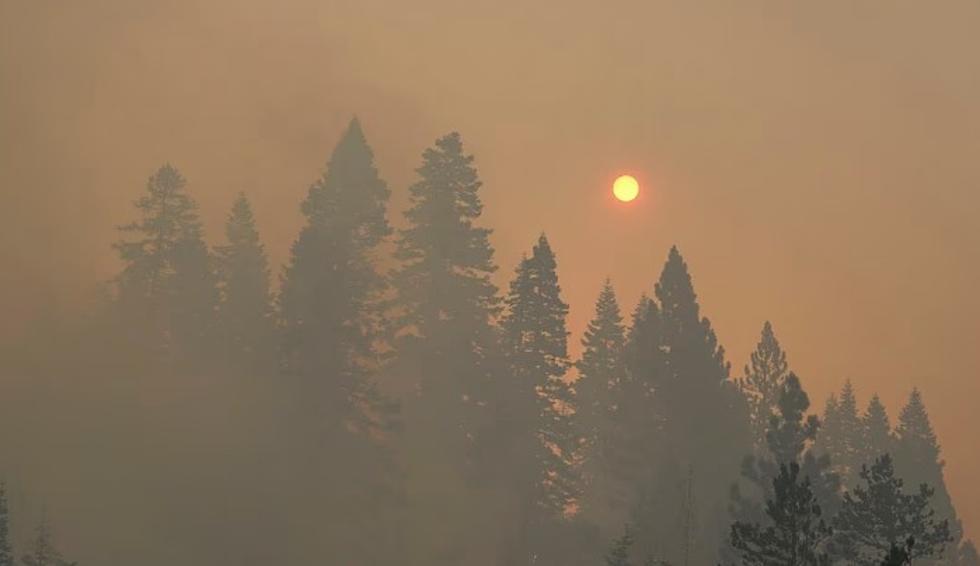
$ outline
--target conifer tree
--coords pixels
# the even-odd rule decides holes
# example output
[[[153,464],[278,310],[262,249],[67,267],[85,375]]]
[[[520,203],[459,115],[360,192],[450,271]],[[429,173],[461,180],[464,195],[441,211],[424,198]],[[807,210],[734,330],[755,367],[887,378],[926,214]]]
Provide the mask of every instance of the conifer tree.
[[[605,562],[606,566],[630,566],[631,564],[629,557],[631,548],[634,542],[630,530],[628,524],[622,536],[614,541],[612,546],[605,558]]]
[[[887,411],[876,393],[872,397],[862,418],[863,434],[863,441],[861,447],[861,463],[866,464],[872,463],[880,456],[893,452],[893,436]]]
[[[200,361],[209,350],[214,330],[214,316],[217,303],[217,291],[213,263],[203,237],[203,230],[195,203],[185,191],[186,182],[177,169],[166,163],[147,182],[147,193],[134,203],[141,218],[120,228],[121,233],[133,236],[114,243],[125,266],[117,279],[122,312],[131,317],[126,324],[128,332],[137,334],[146,346],[165,356]]]
[[[508,414],[516,416],[517,422],[526,424],[513,432],[519,435],[514,445],[528,447],[528,454],[517,454],[511,461],[514,466],[526,466],[525,470],[516,474],[514,490],[520,500],[526,503],[521,520],[527,529],[534,529],[541,524],[560,520],[579,496],[581,485],[574,459],[577,446],[577,434],[572,419],[575,401],[569,383],[564,379],[568,366],[566,318],[569,306],[562,301],[557,277],[555,257],[546,238],[543,234],[533,249],[532,254],[521,261],[506,299],[507,310],[502,322],[503,337],[509,370],[507,379],[512,382],[512,395],[500,397],[502,404],[516,408]]]
[[[852,485],[856,480],[861,464],[864,436],[863,423],[858,413],[856,397],[850,380],[846,380],[839,396],[832,396],[828,401],[824,416],[824,430],[818,444],[820,451],[829,456],[835,471],[841,478],[845,485]]]
[[[935,491],[932,503],[938,519],[948,521],[950,534],[954,545],[959,545],[962,535],[962,528],[945,483],[943,471],[945,464],[941,457],[941,448],[932,426],[920,391],[916,388],[911,393],[908,401],[901,411],[895,431],[895,439],[893,460],[896,472],[908,485],[926,484]]]
[[[476,409],[488,398],[487,390],[493,370],[494,337],[491,324],[499,310],[498,290],[489,278],[496,269],[489,240],[490,230],[475,225],[484,210],[479,193],[482,184],[473,163],[474,157],[465,153],[460,135],[454,132],[440,138],[423,153],[423,163],[417,170],[420,179],[410,187],[411,206],[405,214],[409,226],[399,232],[395,257],[403,263],[394,276],[400,313],[398,325],[403,337],[400,344],[400,366],[420,379],[420,413],[438,418],[430,426],[453,434],[453,439],[444,438],[441,447],[466,460],[469,446],[481,428]]]
[[[947,519],[939,520],[930,505],[934,490],[926,484],[920,484],[917,493],[906,493],[903,480],[896,477],[891,457],[887,454],[878,458],[871,467],[864,466],[859,474],[863,484],[844,494],[843,505],[835,520],[836,538],[844,558],[857,564],[874,566],[892,548],[911,538],[916,542],[911,551],[911,558],[938,557],[942,555],[945,546],[952,540]]]
[[[41,521],[36,529],[36,533],[31,545],[29,553],[25,554],[20,561],[26,566],[74,566],[74,563],[64,560],[60,552],[56,547],[51,527],[46,517],[42,517]]]
[[[743,377],[739,381],[739,386],[748,401],[754,446],[757,452],[767,447],[767,435],[770,418],[776,413],[782,383],[786,378],[788,370],[786,355],[775,336],[771,323],[766,321],[762,330],[761,337],[756,349],[750,356],[750,364],[745,366]]]
[[[736,522],[731,526],[731,543],[741,559],[742,564],[748,566],[828,566],[832,562],[825,549],[832,531],[823,518],[823,513],[812,492],[809,479],[801,476],[799,464],[781,465],[779,473],[773,481],[773,497],[767,501],[765,514],[767,518],[765,523]]]
[[[279,302],[284,334],[283,365],[287,373],[302,377],[320,402],[326,404],[326,413],[340,422],[355,423],[364,419],[363,404],[375,398],[367,376],[377,365],[376,341],[379,335],[378,302],[385,287],[385,278],[377,272],[375,253],[390,230],[386,217],[386,206],[389,193],[374,164],[373,153],[366,141],[359,122],[355,117],[332,153],[326,171],[310,188],[300,208],[307,222],[292,247],[290,260],[282,280]]]
[[[574,385],[579,402],[576,417],[584,438],[583,450],[585,454],[583,460],[585,499],[582,503],[585,513],[603,515],[609,503],[606,475],[610,467],[609,457],[611,445],[616,442],[617,433],[613,428],[613,413],[618,410],[616,397],[623,384],[624,376],[624,356],[625,332],[620,311],[612,285],[607,279],[597,299],[594,318],[590,321],[582,341],[583,353],[577,364],[579,375]]]
[[[6,486],[5,482],[0,482],[0,566],[13,566],[15,562],[13,546],[11,538],[9,512],[6,491]]]
[[[250,203],[244,194],[239,194],[235,200],[227,219],[225,230],[227,244],[216,249],[223,294],[219,312],[223,340],[230,360],[251,367],[257,366],[268,367],[275,352],[273,345],[273,316],[269,282],[269,270],[264,248],[259,237]]]
[[[702,317],[687,267],[676,247],[671,250],[655,291],[660,307],[662,330],[663,373],[654,384],[654,397],[663,426],[663,437],[667,445],[659,460],[672,463],[673,470],[661,470],[657,482],[663,496],[674,490],[674,500],[666,504],[664,515],[670,518],[682,512],[697,524],[695,538],[698,542],[692,561],[706,563],[714,560],[724,530],[722,510],[728,501],[730,484],[738,477],[739,463],[751,446],[747,407],[735,384],[729,378],[729,367],[708,319]],[[662,544],[673,549],[666,556],[681,556],[688,542],[685,536],[664,533]],[[677,485],[696,483],[697,496],[693,508],[687,508],[685,493],[677,493]]]
[[[974,544],[971,540],[966,540],[960,545],[958,557],[956,562],[957,566],[980,566],[980,557]]]
[[[322,481],[306,496],[311,505],[328,505],[332,527],[320,533],[334,560],[342,563],[377,555],[382,541],[372,533],[386,528],[401,479],[393,463],[389,438],[397,408],[378,391],[373,377],[379,366],[378,342],[383,330],[379,319],[386,279],[378,272],[376,253],[390,231],[386,216],[388,189],[375,167],[373,155],[357,119],[353,119],[332,153],[325,172],[312,184],[300,209],[306,220],[295,243],[282,279],[279,303],[283,338],[281,363],[295,399],[291,417],[299,424],[296,436],[309,444],[304,459]]]

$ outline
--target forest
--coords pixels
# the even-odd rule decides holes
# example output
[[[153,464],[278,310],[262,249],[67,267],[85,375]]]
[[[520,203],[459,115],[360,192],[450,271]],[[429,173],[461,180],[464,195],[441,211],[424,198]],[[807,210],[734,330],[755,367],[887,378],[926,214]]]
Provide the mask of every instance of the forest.
[[[6,418],[34,433],[27,443],[13,429],[0,434],[13,456],[43,462],[50,451],[77,465],[50,469],[50,477],[72,476],[88,495],[63,506],[46,507],[45,480],[6,468],[0,500],[0,566],[97,566],[62,543],[85,516],[104,527],[105,564],[540,566],[798,566],[906,564],[980,566],[976,547],[965,535],[944,480],[945,461],[919,389],[890,412],[876,394],[860,400],[851,381],[820,405],[809,396],[772,324],[760,328],[757,347],[743,367],[734,369],[699,302],[690,265],[676,246],[664,251],[660,276],[636,304],[620,304],[613,281],[606,278],[583,337],[570,335],[559,275],[562,255],[575,253],[542,233],[516,266],[498,266],[483,212],[477,162],[457,132],[447,134],[422,151],[406,211],[390,210],[390,189],[358,120],[353,118],[299,206],[303,217],[285,266],[270,266],[258,227],[262,214],[243,193],[230,203],[223,236],[206,237],[190,181],[171,163],[149,172],[145,187],[132,187],[132,217],[111,244],[122,267],[82,317],[39,324],[25,339],[0,353],[26,382],[9,386]],[[505,289],[493,283],[498,268],[511,272]],[[117,516],[101,517],[99,500],[109,501]],[[147,551],[143,561],[111,545]],[[581,343],[581,355],[569,355],[571,340]]]

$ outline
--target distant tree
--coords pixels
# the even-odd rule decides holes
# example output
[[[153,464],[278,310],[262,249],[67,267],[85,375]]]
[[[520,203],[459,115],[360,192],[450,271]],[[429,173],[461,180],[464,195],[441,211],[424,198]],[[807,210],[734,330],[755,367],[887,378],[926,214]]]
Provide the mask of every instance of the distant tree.
[[[861,419],[858,413],[856,397],[851,381],[847,380],[838,397],[832,396],[828,401],[823,420],[824,424],[822,438],[818,438],[818,451],[829,456],[835,470],[847,487],[856,481],[861,464],[864,436],[864,432]]]
[[[832,531],[822,518],[822,512],[812,492],[808,478],[800,478],[800,468],[797,463],[781,465],[779,473],[773,481],[773,496],[766,504],[767,523],[755,523],[735,522],[731,528],[731,543],[745,566],[825,566],[831,564],[831,560],[825,548]]]
[[[43,517],[36,530],[36,534],[30,548],[30,552],[22,557],[21,561],[26,566],[73,566],[77,563],[65,561],[60,552],[55,546],[53,534],[51,527],[47,519]]]
[[[771,323],[767,321],[763,327],[760,340],[750,358],[750,364],[745,366],[743,377],[738,380],[739,387],[749,403],[749,413],[754,445],[757,452],[765,449],[768,444],[767,435],[771,417],[776,413],[782,385],[789,371],[786,356],[774,334]]]
[[[864,466],[860,473],[862,483],[844,494],[842,507],[835,520],[836,538],[843,557],[858,564],[874,565],[894,547],[911,538],[915,539],[915,546],[911,550],[910,559],[942,555],[943,549],[951,540],[947,519],[939,520],[930,505],[934,490],[924,483],[920,485],[917,493],[911,494],[904,491],[902,479],[896,477],[891,457],[887,454],[878,458],[870,468]]]
[[[0,566],[13,566],[15,562],[13,546],[11,538],[9,512],[6,491],[6,486],[5,482],[0,482]]]
[[[574,386],[579,401],[576,417],[583,435],[583,465],[585,497],[582,503],[585,513],[592,515],[603,514],[610,502],[607,474],[611,465],[609,459],[611,445],[616,442],[617,431],[613,428],[613,414],[619,409],[616,398],[625,378],[624,358],[625,332],[623,321],[612,285],[607,278],[596,302],[595,313],[586,330],[582,341],[583,351],[580,359],[576,364],[579,374]]]
[[[117,279],[121,310],[127,318],[127,332],[141,339],[144,345],[167,358],[199,361],[209,352],[212,342],[217,295],[216,278],[195,203],[185,191],[186,182],[176,168],[167,163],[148,179],[146,194],[134,203],[140,215],[139,219],[120,228],[121,233],[133,236],[114,243],[123,263],[123,269]]]
[[[524,507],[520,521],[531,532],[542,522],[560,521],[580,495],[581,482],[575,460],[578,436],[573,421],[575,399],[570,384],[564,379],[568,366],[566,318],[569,306],[561,300],[555,257],[546,237],[542,234],[530,255],[521,261],[506,299],[507,309],[502,324],[506,357],[509,371],[507,378],[512,384],[512,394],[499,397],[503,407],[521,427],[508,431],[516,436],[513,445],[528,450],[526,454],[513,454],[509,462],[517,471],[513,490]],[[527,468],[522,474],[519,470],[522,464]]]
[[[231,361],[249,366],[269,367],[274,351],[274,327],[272,303],[269,285],[269,268],[264,249],[259,237],[250,203],[244,194],[239,194],[227,218],[225,232],[228,244],[216,248],[222,293],[219,315],[223,339]]]
[[[673,522],[677,516],[683,517],[680,534],[667,525],[660,544],[671,550],[664,555],[676,562],[683,560],[688,548],[692,549],[691,562],[703,563],[715,560],[725,522],[721,511],[728,501],[730,484],[737,478],[742,457],[751,450],[748,411],[744,398],[729,377],[729,365],[707,318],[702,317],[686,263],[675,246],[670,252],[655,290],[661,315],[664,370],[655,383],[653,398],[662,419],[664,450],[659,457],[673,469],[660,469],[653,488],[661,494],[662,515]],[[676,487],[693,484],[696,497],[690,498],[687,491]],[[691,538],[698,542],[691,546]]]
[[[928,484],[935,492],[931,502],[937,518],[947,520],[954,547],[960,543],[962,536],[962,527],[959,521],[944,479],[944,462],[941,457],[941,448],[932,427],[921,393],[918,389],[913,389],[907,403],[900,412],[895,432],[894,452],[893,456],[896,473],[909,485]]]
[[[894,452],[894,440],[889,419],[887,412],[878,395],[874,394],[862,418],[863,436],[860,453],[860,458],[863,464],[870,464],[884,454]]]
[[[627,525],[622,536],[614,541],[611,548],[605,558],[605,562],[606,566],[632,566],[629,557],[631,548],[634,542],[630,530],[629,525]]]

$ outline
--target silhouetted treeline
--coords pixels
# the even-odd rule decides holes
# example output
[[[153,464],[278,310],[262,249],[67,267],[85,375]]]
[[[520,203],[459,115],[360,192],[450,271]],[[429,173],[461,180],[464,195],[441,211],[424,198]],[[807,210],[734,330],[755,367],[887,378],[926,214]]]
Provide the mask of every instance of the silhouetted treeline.
[[[252,207],[244,194],[232,202],[222,242],[207,241],[187,180],[169,163],[152,173],[115,245],[123,267],[91,315],[21,354],[22,373],[47,378],[50,416],[71,407],[87,415],[71,433],[98,443],[70,448],[62,457],[78,462],[87,496],[131,517],[106,517],[104,544],[143,550],[145,557],[106,548],[122,564],[550,565],[727,564],[774,565],[919,563],[977,566],[976,550],[964,537],[944,481],[940,449],[918,389],[913,391],[894,428],[877,395],[861,412],[851,382],[828,400],[822,417],[810,414],[810,400],[769,323],[742,374],[735,376],[708,318],[702,313],[688,266],[677,247],[670,249],[659,278],[625,318],[610,280],[602,287],[577,360],[570,358],[560,275],[561,244],[541,235],[517,265],[505,291],[494,285],[496,263],[483,213],[479,173],[459,134],[444,135],[423,152],[400,230],[389,219],[389,191],[358,121],[353,120],[300,205],[303,220],[286,265],[277,271],[269,266]],[[26,566],[62,564],[50,541],[46,522],[42,522]],[[8,532],[5,500],[0,499],[0,566],[12,563],[14,541]],[[47,422],[41,439],[70,430]],[[58,523],[69,532],[79,511]],[[43,500],[43,481],[30,487]]]

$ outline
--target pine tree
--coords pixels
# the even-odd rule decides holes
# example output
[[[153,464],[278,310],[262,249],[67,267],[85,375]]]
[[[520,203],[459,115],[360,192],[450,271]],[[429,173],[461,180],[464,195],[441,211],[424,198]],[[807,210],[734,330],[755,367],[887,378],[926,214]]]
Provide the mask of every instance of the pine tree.
[[[911,538],[916,541],[910,558],[937,557],[942,555],[945,546],[952,540],[947,519],[939,520],[929,503],[935,491],[926,484],[921,484],[917,493],[905,493],[902,479],[896,477],[891,457],[887,454],[878,458],[870,468],[864,466],[859,474],[863,484],[844,494],[843,505],[835,520],[837,539],[843,557],[858,564],[876,565],[891,548]]]
[[[761,522],[764,517],[763,502],[773,497],[772,485],[780,470],[780,465],[797,464],[802,474],[808,480],[816,502],[826,516],[831,516],[838,506],[839,478],[831,471],[829,458],[815,456],[810,448],[818,433],[820,421],[814,416],[806,416],[810,404],[809,398],[796,375],[791,372],[786,376],[780,391],[776,414],[771,416],[766,449],[761,455],[750,454],[743,463],[742,475],[746,482],[748,489],[743,492],[742,485],[735,485],[732,494],[732,514],[737,521],[745,523]]]
[[[630,566],[629,554],[634,541],[628,524],[623,535],[614,541],[612,546],[605,558],[605,562],[606,566]]]
[[[269,269],[264,249],[259,237],[250,203],[244,194],[238,195],[228,216],[225,229],[227,244],[216,249],[223,294],[223,298],[219,310],[222,333],[230,360],[246,367],[269,367],[275,351],[272,347],[274,336],[272,304],[269,286]]]
[[[186,182],[177,169],[167,163],[150,177],[147,184],[147,194],[135,202],[141,218],[120,228],[121,233],[134,235],[132,239],[123,239],[114,244],[125,266],[117,279],[121,311],[131,318],[126,322],[127,331],[143,340],[143,345],[167,357],[200,362],[209,351],[214,328],[214,316],[217,303],[217,291],[212,259],[203,238],[203,230],[195,203],[185,191]]]
[[[800,477],[800,468],[798,464],[781,465],[777,476],[773,481],[773,496],[766,503],[767,524],[757,523],[735,522],[731,528],[731,544],[741,558],[742,564],[749,566],[826,566],[832,563],[825,549],[832,532],[823,519],[822,511],[812,492],[809,479]]]
[[[906,405],[901,411],[895,431],[894,465],[898,475],[909,485],[928,484],[935,492],[932,504],[938,519],[947,520],[954,545],[959,545],[962,535],[962,529],[945,483],[943,470],[946,463],[941,459],[941,448],[932,427],[921,393],[918,389],[913,389]]]
[[[6,486],[5,482],[0,482],[0,566],[13,566],[15,562],[13,546],[11,538],[9,512],[6,491]]]
[[[368,377],[377,364],[376,342],[380,331],[377,318],[380,296],[385,288],[385,278],[377,272],[375,253],[390,231],[386,216],[386,206],[389,192],[374,166],[373,155],[357,119],[353,119],[331,156],[326,171],[310,188],[300,208],[307,222],[292,247],[290,260],[282,280],[279,302],[284,333],[283,364],[287,372],[304,378],[318,402],[326,405],[326,414],[350,425],[365,420],[363,405],[375,399]]]
[[[676,248],[672,248],[655,291],[660,307],[662,325],[664,370],[654,386],[656,406],[663,421],[663,438],[666,444],[660,460],[670,463],[671,470],[661,470],[656,480],[663,498],[692,477],[697,485],[696,508],[690,511],[697,523],[694,562],[712,562],[721,542],[719,536],[723,529],[723,514],[718,511],[728,502],[730,484],[737,479],[740,459],[751,447],[747,408],[743,397],[729,378],[729,367],[708,319],[702,318],[687,266]],[[673,549],[668,555],[681,555],[685,537],[664,531],[662,545]],[[683,496],[679,493],[666,506],[665,517],[675,516],[684,507]]]
[[[766,448],[769,420],[776,413],[782,383],[786,378],[788,370],[786,356],[774,334],[771,323],[767,321],[763,327],[760,340],[750,358],[750,364],[745,367],[743,376],[738,383],[749,404],[750,418],[755,448],[757,452]]]
[[[378,271],[376,253],[390,231],[385,214],[389,191],[374,165],[373,156],[358,121],[354,119],[333,151],[325,172],[312,184],[300,209],[306,221],[291,249],[291,256],[282,279],[279,301],[283,337],[282,366],[294,396],[291,418],[297,423],[296,442],[306,442],[305,464],[319,477],[319,485],[306,496],[311,505],[328,505],[332,527],[319,533],[336,562],[374,561],[383,546],[374,533],[387,529],[386,521],[396,503],[400,479],[388,441],[397,408],[378,391],[373,377],[379,366],[378,342],[383,330],[379,319],[386,280]]]
[[[53,534],[51,527],[46,517],[43,517],[36,530],[36,534],[31,546],[30,552],[22,557],[21,561],[26,566],[74,566],[74,564],[64,560],[60,552],[55,546]]]
[[[433,540],[418,536],[419,544],[432,546],[420,560],[431,561],[430,555],[445,556],[443,564],[459,564],[455,556],[487,541],[481,531],[499,526],[501,518],[492,513],[474,514],[472,508],[486,505],[483,491],[473,487],[493,485],[510,470],[505,447],[496,441],[511,437],[498,430],[504,423],[514,427],[493,398],[499,393],[491,388],[503,380],[497,336],[493,324],[500,309],[497,289],[490,278],[495,270],[489,230],[478,225],[484,207],[479,196],[481,185],[472,155],[466,154],[459,133],[450,133],[424,151],[417,181],[409,188],[410,206],[404,215],[408,225],[398,233],[395,257],[401,264],[392,277],[397,293],[394,308],[397,358],[388,369],[405,392],[406,450],[414,456],[410,461],[410,489],[420,524],[442,524],[454,530]]]
[[[439,419],[432,427],[454,432],[455,439],[442,447],[466,458],[467,448],[481,427],[475,415],[479,404],[485,402],[492,369],[494,338],[491,325],[499,309],[498,291],[489,278],[496,268],[493,262],[493,250],[489,243],[490,230],[474,225],[484,210],[478,192],[482,184],[473,165],[474,156],[465,154],[459,134],[454,132],[436,140],[435,146],[424,151],[422,165],[417,169],[420,179],[410,187],[411,206],[405,215],[409,225],[399,233],[396,256],[403,264],[394,276],[401,316],[398,323],[402,336],[400,366],[421,380],[422,413]]]
[[[584,460],[583,465],[586,498],[582,503],[584,513],[591,515],[604,515],[608,504],[608,483],[606,475],[610,467],[610,446],[616,442],[616,432],[613,427],[613,413],[617,411],[616,396],[623,384],[625,372],[623,354],[625,335],[622,318],[612,285],[607,278],[596,302],[595,315],[588,325],[582,342],[583,350],[581,358],[576,365],[579,373],[575,388],[579,403],[576,417],[584,438]]]
[[[838,397],[833,395],[828,400],[823,419],[824,427],[818,442],[818,451],[829,456],[835,471],[841,478],[845,485],[852,485],[856,480],[861,464],[864,436],[863,423],[858,413],[856,397],[851,382],[847,380]]]
[[[894,439],[886,409],[876,393],[871,399],[862,419],[863,432],[861,450],[861,464],[869,464],[875,461],[880,456],[893,452],[893,445]]]
[[[509,370],[508,378],[513,384],[512,394],[501,398],[503,405],[516,407],[511,413],[523,426],[513,432],[526,437],[517,439],[516,446],[525,446],[531,451],[527,454],[517,454],[511,461],[514,466],[525,465],[526,469],[516,475],[514,491],[525,504],[521,520],[527,530],[533,530],[543,523],[560,521],[579,496],[581,485],[574,459],[577,446],[577,434],[572,419],[575,408],[571,385],[564,379],[568,366],[566,318],[569,306],[562,301],[557,277],[555,257],[546,238],[543,234],[533,249],[531,256],[523,259],[518,267],[506,299],[507,310],[502,322],[503,337]]]

